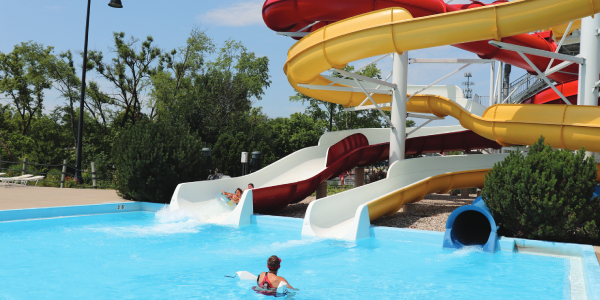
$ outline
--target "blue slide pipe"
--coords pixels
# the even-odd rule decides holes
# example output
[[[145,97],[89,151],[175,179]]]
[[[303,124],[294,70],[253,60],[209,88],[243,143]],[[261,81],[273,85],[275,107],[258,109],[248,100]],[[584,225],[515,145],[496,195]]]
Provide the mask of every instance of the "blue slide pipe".
[[[452,212],[447,221],[443,244],[443,248],[452,248],[459,249],[465,246],[481,246],[484,252],[488,252],[493,253],[499,250],[498,237],[497,231],[498,227],[489,209],[481,197],[481,195],[474,200],[472,204],[460,207]],[[593,199],[600,197],[600,184],[594,188]]]
[[[462,206],[452,212],[447,221],[443,245],[444,248],[453,248],[458,249],[467,246],[481,246],[484,252],[495,253],[499,248],[497,231],[498,227],[489,209],[479,195],[471,205]]]

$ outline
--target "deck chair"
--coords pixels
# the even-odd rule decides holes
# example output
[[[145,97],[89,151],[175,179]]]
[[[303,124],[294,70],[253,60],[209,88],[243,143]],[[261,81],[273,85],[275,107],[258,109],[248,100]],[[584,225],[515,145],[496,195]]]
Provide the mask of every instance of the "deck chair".
[[[22,179],[24,178],[33,177],[33,175],[29,174],[25,174],[27,175],[23,175],[14,177],[0,177],[0,182],[2,182],[3,186],[5,186],[12,181],[14,186],[16,180]]]
[[[40,175],[40,176],[27,177],[25,178],[15,180],[15,185],[17,185],[27,186],[28,182],[32,182],[35,181],[35,185],[36,187],[39,180],[43,180],[45,177]],[[19,183],[17,184],[17,182],[21,182]]]

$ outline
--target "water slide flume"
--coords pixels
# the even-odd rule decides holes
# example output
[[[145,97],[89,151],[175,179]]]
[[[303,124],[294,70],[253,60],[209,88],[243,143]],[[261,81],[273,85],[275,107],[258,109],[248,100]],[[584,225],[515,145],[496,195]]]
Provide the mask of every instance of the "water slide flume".
[[[280,32],[291,32],[296,35],[296,31],[303,29],[302,35],[315,31],[331,23],[377,10],[394,7],[400,7],[406,9],[414,18],[466,10],[495,5],[506,1],[501,0],[490,4],[485,4],[477,1],[467,4],[449,4],[441,0],[363,0],[359,1],[337,0],[322,1],[318,0],[266,0],[263,9],[263,18],[265,22],[272,30]],[[476,54],[481,58],[498,60],[526,70],[532,74],[536,74],[534,69],[519,55],[512,51],[497,48],[488,44],[488,40],[482,40],[451,45]],[[502,42],[547,51],[554,52],[558,44],[551,40],[552,32],[557,40],[566,31],[568,24],[563,24],[550,28],[551,32],[546,31],[520,34],[502,38]],[[549,75],[550,78],[560,83],[577,79],[578,65],[571,65],[562,71]],[[545,57],[533,56],[531,60],[538,68],[545,69],[551,60]],[[571,31],[579,27],[580,23],[576,22],[571,26]],[[555,61],[552,66],[558,65],[561,61]],[[537,3],[541,6],[546,4],[542,2]]]
[[[346,19],[322,28],[308,35],[294,45],[289,51],[284,69],[292,86],[296,88],[299,83],[325,85],[332,83],[318,74],[332,68],[342,68],[352,61],[385,54],[474,41],[494,39],[498,40],[503,37],[507,37],[557,25],[597,13],[600,8],[600,0],[587,1],[583,0],[523,0],[413,19],[409,12],[401,8],[389,8]],[[355,95],[345,93],[335,96],[331,93],[306,94],[325,101],[352,106],[358,105],[365,97],[359,93]],[[303,94],[307,89],[298,88]],[[389,100],[382,100],[376,102],[389,102]]]
[[[445,193],[452,189],[458,189],[470,187],[482,187],[485,176],[495,163],[503,160],[508,154],[492,154],[488,155],[473,155],[430,157],[397,161],[390,166],[386,179],[382,180],[310,203],[306,213],[302,234],[351,240],[370,237],[370,222],[382,216],[394,214],[405,204],[419,201],[426,195],[430,193]]]
[[[313,32],[298,42],[290,49],[284,69],[292,86],[305,95],[324,101],[351,106],[358,106],[365,98],[364,93],[311,89],[303,88],[297,84],[330,85],[331,81],[319,74],[331,68],[339,69],[354,61],[383,54],[488,39],[497,39],[562,24],[600,12],[600,0],[522,0],[490,6],[413,19],[406,10],[399,8],[384,9],[343,20]],[[543,134],[552,147],[576,149],[586,146],[587,151],[600,151],[600,144],[595,142],[600,133],[600,108],[583,108],[559,106],[546,107],[522,105],[501,105],[492,107],[481,117],[471,115],[452,101],[438,96],[416,95],[408,101],[407,110],[413,112],[432,113],[438,116],[449,115],[458,119],[464,127],[506,146],[532,144]],[[386,103],[392,101],[389,95],[376,94],[372,96],[377,103]],[[346,86],[337,83],[333,86]]]
[[[240,177],[210,181],[184,183],[178,186],[172,198],[170,208],[172,210],[184,209],[189,212],[210,218],[209,222],[225,224],[241,225],[250,224],[250,216],[254,213],[265,213],[278,210],[288,205],[302,200],[316,190],[320,183],[356,166],[365,165],[388,158],[389,144],[389,129],[359,129],[326,133],[321,138],[318,146],[302,149],[254,173]],[[419,155],[423,153],[490,148],[501,148],[498,144],[458,126],[423,128],[407,139],[406,153],[410,155]],[[236,206],[228,206],[221,201],[219,195],[222,190],[229,191],[237,187],[244,187],[249,183],[254,183],[257,188],[243,192],[241,202]],[[473,110],[479,110],[472,102]]]
[[[558,25],[600,12],[600,1],[573,0],[569,1],[551,0],[540,1],[528,0],[500,4],[492,6],[413,19],[406,10],[399,8],[390,8],[349,18],[322,28],[308,35],[291,48],[284,69],[292,86],[305,95],[325,101],[350,106],[357,106],[364,100],[364,94],[356,92],[309,89],[298,84],[329,85],[333,83],[319,74],[331,68],[340,69],[353,61],[385,54],[445,45],[506,37]],[[310,203],[303,227],[303,234],[349,239],[368,237],[370,221],[387,214],[395,213],[403,204],[420,200],[428,193],[446,191],[453,188],[482,186],[485,173],[497,162],[503,159],[503,155],[487,155],[483,156],[434,158],[398,161],[391,165],[387,179],[347,192]],[[449,115],[458,119],[462,126],[502,145],[531,145],[543,134],[551,147],[577,149],[585,146],[588,151],[600,151],[597,141],[600,136],[600,110],[596,107],[568,107],[564,105],[543,106],[525,105],[498,105],[488,108],[481,117],[471,114],[449,99],[437,96],[417,95],[410,99],[406,109],[412,112],[431,113],[440,117]],[[380,94],[373,96],[378,103],[391,102],[390,95]]]

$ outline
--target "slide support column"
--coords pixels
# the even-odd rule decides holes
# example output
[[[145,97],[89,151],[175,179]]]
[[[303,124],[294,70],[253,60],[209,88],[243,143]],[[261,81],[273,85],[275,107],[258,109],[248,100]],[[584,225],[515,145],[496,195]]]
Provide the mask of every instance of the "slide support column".
[[[600,14],[596,14],[593,18],[591,16],[581,19],[580,55],[585,59],[585,63],[580,66],[577,105],[583,105],[598,106],[599,91],[595,84],[599,81],[600,67],[600,38],[599,34],[600,24]],[[586,156],[591,157],[596,157],[595,153],[586,150]]]
[[[581,35],[580,52],[581,56],[585,58],[585,64],[580,65],[578,98],[577,103],[579,105],[585,105],[598,106],[598,99],[599,95],[598,88],[594,86],[599,81],[600,67],[600,38],[598,30],[600,29],[600,14],[596,14],[593,19],[591,16],[582,19],[581,30]]]
[[[397,85],[393,92],[391,107],[391,119],[392,127],[390,137],[389,165],[398,160],[404,160],[405,156],[406,122],[407,112],[406,108],[407,102],[407,83],[408,61],[408,52],[405,52],[400,55],[397,53],[394,54],[393,67],[393,73],[392,82]]]
[[[496,61],[494,61],[490,63],[491,69],[490,77],[490,81],[489,106],[487,107],[494,105],[494,92],[495,74],[495,69]]]

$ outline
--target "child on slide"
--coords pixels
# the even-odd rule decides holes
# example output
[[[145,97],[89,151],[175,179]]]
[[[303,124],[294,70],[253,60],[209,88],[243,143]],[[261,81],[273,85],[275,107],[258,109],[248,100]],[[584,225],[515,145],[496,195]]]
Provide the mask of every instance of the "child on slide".
[[[225,192],[223,189],[222,194],[222,195],[226,196],[231,202],[238,204],[241,199],[242,193],[242,192],[241,188],[237,188],[234,194],[232,193]]]

